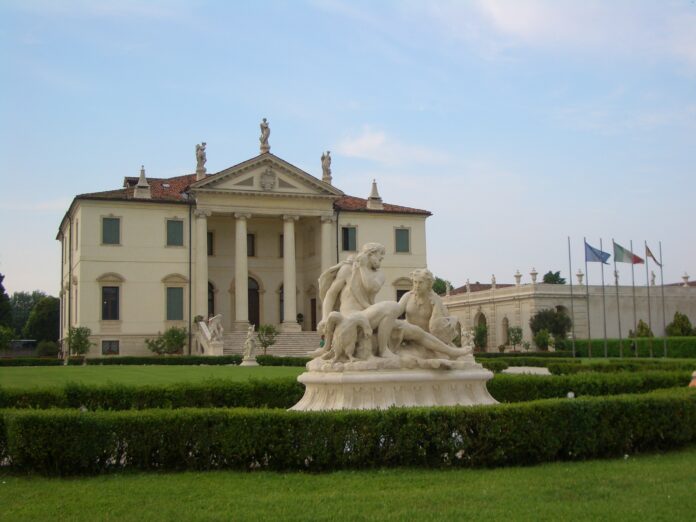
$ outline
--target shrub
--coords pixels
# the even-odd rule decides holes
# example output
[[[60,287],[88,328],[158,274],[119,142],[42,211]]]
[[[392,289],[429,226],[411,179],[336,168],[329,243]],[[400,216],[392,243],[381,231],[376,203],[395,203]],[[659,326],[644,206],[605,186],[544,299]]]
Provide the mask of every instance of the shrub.
[[[57,343],[53,341],[40,341],[37,346],[36,351],[36,355],[43,357],[53,357],[57,356],[59,352],[59,348]]]
[[[154,339],[146,339],[145,344],[150,351],[159,355],[168,354],[181,354],[188,338],[187,330],[183,327],[170,327],[162,334],[158,334],[158,337]]]
[[[326,471],[342,469],[416,466],[439,467],[466,467],[526,465],[559,460],[575,460],[614,456],[679,447],[696,441],[696,393],[687,389],[636,396],[549,400],[522,404],[479,407],[395,408],[385,410],[308,413],[275,410],[217,409],[150,410],[137,412],[82,412],[75,410],[6,410],[0,416],[0,454],[9,458],[15,470],[55,475],[86,474],[125,470],[168,470],[249,469]]]
[[[10,348],[10,343],[14,338],[14,331],[11,327],[7,326],[0,325],[0,351],[8,351]]]
[[[267,348],[275,344],[278,333],[277,329],[272,325],[268,324],[264,324],[259,326],[257,335],[259,343],[262,347],[264,357],[267,353]]]
[[[474,327],[473,337],[474,347],[478,350],[484,350],[487,345],[487,340],[488,330],[486,324],[479,324]]]
[[[480,362],[483,367],[495,373],[498,373],[505,369],[509,366],[507,362],[497,359],[492,360],[485,360]]]
[[[542,329],[535,333],[533,339],[535,344],[539,349],[543,351],[547,351],[551,343],[551,337],[549,333],[546,329]]]
[[[93,343],[90,342],[89,338],[91,334],[91,330],[86,327],[70,327],[66,341],[70,356],[71,355],[78,355],[78,356],[86,354],[89,350]]]
[[[512,347],[515,351],[516,346],[520,345],[522,341],[523,337],[523,332],[521,327],[510,327],[508,330],[508,337],[509,343]]]
[[[629,330],[628,338],[648,338],[654,336],[652,331],[646,322],[640,319],[637,324],[635,332]]]
[[[666,332],[667,336],[690,336],[694,334],[691,322],[686,315],[676,311],[674,315],[673,321],[666,326]]]

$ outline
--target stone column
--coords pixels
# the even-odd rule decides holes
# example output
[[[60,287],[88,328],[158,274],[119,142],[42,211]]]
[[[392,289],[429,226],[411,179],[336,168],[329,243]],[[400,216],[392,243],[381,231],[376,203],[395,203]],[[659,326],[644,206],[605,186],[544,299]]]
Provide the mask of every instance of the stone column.
[[[248,324],[248,269],[247,246],[247,221],[251,216],[250,214],[236,213],[233,215],[236,219],[235,226],[235,319],[233,327],[234,331],[246,331]]]
[[[331,216],[322,216],[321,219],[321,273],[325,271],[337,262],[337,261],[333,259],[332,252],[332,242],[333,224],[336,220],[332,214]]]
[[[284,234],[283,239],[283,279],[284,301],[284,320],[281,326],[281,330],[287,332],[297,332],[302,330],[296,319],[297,314],[296,299],[296,265],[295,242],[295,223],[299,216],[283,215],[284,224],[283,229]]]
[[[195,283],[193,286],[195,289],[194,316],[200,315],[207,319],[208,313],[208,279],[207,238],[207,219],[211,214],[210,210],[196,209],[194,213],[196,219],[195,222]]]

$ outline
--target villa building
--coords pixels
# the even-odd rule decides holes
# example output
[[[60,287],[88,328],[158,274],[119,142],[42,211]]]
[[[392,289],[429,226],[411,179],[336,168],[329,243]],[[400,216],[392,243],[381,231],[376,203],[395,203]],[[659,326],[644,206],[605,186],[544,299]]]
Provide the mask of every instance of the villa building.
[[[65,338],[70,326],[89,326],[94,344],[89,356],[106,354],[137,355],[148,354],[144,341],[173,326],[195,328],[194,318],[221,315],[225,332],[245,332],[249,324],[274,324],[283,333],[314,332],[321,317],[317,280],[321,272],[351,255],[367,242],[379,242],[387,248],[382,267],[387,279],[376,300],[395,299],[410,288],[408,276],[413,269],[426,266],[425,221],[431,212],[382,202],[374,181],[368,199],[346,195],[332,184],[329,152],[322,156],[322,175],[319,179],[271,153],[262,122],[261,154],[209,176],[205,170],[205,143],[197,146],[197,170],[192,174],[160,179],[147,178],[143,167],[139,177],[126,177],[120,189],[75,196],[60,225],[57,236],[62,246],[61,281],[61,339]],[[225,352],[229,353],[231,340],[226,337]]]

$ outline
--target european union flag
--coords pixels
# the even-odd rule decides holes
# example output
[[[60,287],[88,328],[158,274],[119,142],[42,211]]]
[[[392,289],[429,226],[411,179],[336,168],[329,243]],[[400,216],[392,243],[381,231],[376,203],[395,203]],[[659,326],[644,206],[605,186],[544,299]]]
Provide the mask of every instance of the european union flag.
[[[610,254],[602,251],[591,246],[585,241],[585,258],[586,262],[600,262],[605,264],[609,264],[607,262],[610,257]]]

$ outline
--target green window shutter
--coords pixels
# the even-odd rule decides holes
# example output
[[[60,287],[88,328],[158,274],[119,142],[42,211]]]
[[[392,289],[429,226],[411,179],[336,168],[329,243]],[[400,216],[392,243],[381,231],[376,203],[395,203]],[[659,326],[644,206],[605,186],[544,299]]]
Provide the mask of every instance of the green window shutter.
[[[183,288],[177,287],[167,287],[167,306],[166,317],[168,321],[183,320],[184,316],[183,310],[184,296]]]
[[[399,253],[410,253],[410,231],[407,229],[395,229],[395,251]]]
[[[120,218],[103,218],[102,223],[102,240],[103,244],[120,244]]]
[[[183,246],[183,221],[177,220],[167,220],[167,246]]]
[[[342,227],[342,246],[344,251],[356,251],[356,227]]]

